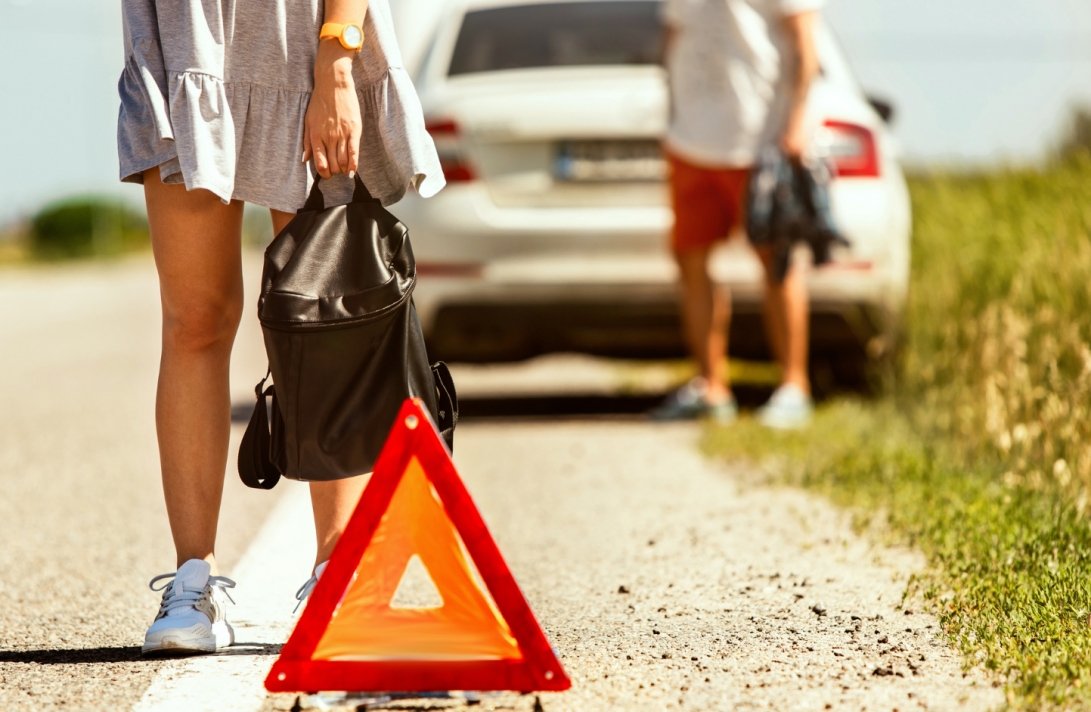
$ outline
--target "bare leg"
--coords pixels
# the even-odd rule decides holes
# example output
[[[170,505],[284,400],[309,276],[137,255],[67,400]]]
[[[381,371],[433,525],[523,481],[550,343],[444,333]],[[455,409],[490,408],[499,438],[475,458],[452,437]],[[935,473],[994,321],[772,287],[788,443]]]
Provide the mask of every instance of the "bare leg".
[[[187,191],[183,185],[164,185],[156,168],[145,172],[145,193],[154,255],[160,282],[163,319],[162,351],[156,403],[156,421],[165,499],[179,566],[189,559],[206,559],[215,567],[214,554],[217,525],[228,452],[230,422],[229,363],[232,346],[241,317],[243,300],[240,249],[242,203],[225,204],[206,190]]]
[[[790,267],[783,283],[778,284],[772,275],[770,255],[764,251],[760,253],[765,268],[765,320],[773,352],[782,369],[782,384],[795,384],[806,393],[811,392],[808,372],[809,322],[809,298],[802,269],[795,265]]]
[[[311,482],[310,487],[317,542],[316,565],[329,559],[335,546],[357,506],[361,495],[371,475],[364,475],[347,479],[324,482]]]
[[[369,476],[363,476],[327,482],[312,482],[310,486],[317,541],[316,565],[329,559],[334,547],[355,509]],[[274,234],[278,234],[294,216],[294,214],[271,210]]]
[[[725,362],[727,347],[727,325],[730,318],[730,297],[726,289],[714,284],[708,271],[708,264],[710,248],[698,248],[674,254],[680,270],[682,290],[682,314],[686,336],[691,350],[708,385],[707,399],[712,402],[723,400],[730,394]]]

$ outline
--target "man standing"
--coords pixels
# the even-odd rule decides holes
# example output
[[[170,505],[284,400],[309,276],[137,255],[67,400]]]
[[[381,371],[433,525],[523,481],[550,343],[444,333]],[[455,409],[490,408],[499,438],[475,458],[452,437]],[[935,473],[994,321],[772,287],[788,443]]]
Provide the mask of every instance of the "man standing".
[[[809,145],[810,133],[805,114],[807,94],[819,70],[813,28],[823,0],[665,0],[664,11],[667,28],[666,61],[670,81],[672,112],[665,144],[671,168],[671,194],[675,217],[671,246],[681,274],[683,323],[689,345],[701,372],[652,414],[664,420],[707,416],[723,422],[734,420],[737,410],[725,366],[731,296],[713,282],[708,271],[711,249],[741,223],[750,169],[763,147],[778,146],[789,158],[800,159]],[[773,353],[782,367],[782,383],[757,416],[769,427],[794,428],[808,424],[813,410],[807,369],[809,302],[801,269],[792,266],[782,283],[774,279],[771,253],[757,245],[765,270],[765,319]]]

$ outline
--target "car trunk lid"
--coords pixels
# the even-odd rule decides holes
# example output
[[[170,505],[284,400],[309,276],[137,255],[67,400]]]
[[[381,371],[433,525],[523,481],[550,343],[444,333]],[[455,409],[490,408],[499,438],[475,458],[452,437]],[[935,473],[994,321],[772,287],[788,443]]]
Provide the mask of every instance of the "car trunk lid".
[[[583,207],[664,204],[665,166],[658,143],[666,124],[666,91],[662,70],[653,66],[556,68],[503,71],[455,78],[446,85],[446,116],[432,119],[432,124],[457,127],[458,152],[475,177],[485,182],[494,203],[502,207]]]

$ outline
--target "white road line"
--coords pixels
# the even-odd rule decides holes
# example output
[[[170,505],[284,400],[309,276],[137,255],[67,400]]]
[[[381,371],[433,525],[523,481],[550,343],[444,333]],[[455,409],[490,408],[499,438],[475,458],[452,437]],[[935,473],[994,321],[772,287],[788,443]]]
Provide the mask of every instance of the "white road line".
[[[293,482],[281,482],[281,498],[232,574],[238,586],[230,592],[239,605],[229,607],[228,617],[236,631],[236,647],[231,654],[196,657],[169,662],[164,666],[133,710],[137,712],[254,712],[262,706],[266,693],[262,683],[275,658],[270,654],[247,654],[246,643],[255,653],[262,650],[257,646],[282,644],[289,636],[296,617],[292,615],[295,594],[313,563],[314,533],[307,487]]]

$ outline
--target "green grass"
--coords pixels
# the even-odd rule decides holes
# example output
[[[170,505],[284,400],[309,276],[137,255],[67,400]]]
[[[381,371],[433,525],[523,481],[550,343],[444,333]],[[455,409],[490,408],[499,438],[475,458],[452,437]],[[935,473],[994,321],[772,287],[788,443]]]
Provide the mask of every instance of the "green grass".
[[[1007,687],[1009,704],[1016,709],[1091,709],[1091,299],[1091,155],[1082,152],[1042,170],[1007,171],[988,175],[930,175],[911,178],[914,213],[914,266],[904,348],[893,392],[875,401],[836,400],[821,407],[811,430],[793,434],[769,433],[750,421],[707,433],[706,448],[719,456],[753,460],[775,479],[812,488],[851,508],[864,523],[880,516],[891,535],[920,547],[930,564],[912,586],[939,615],[945,632],[971,663],[987,668]]]

